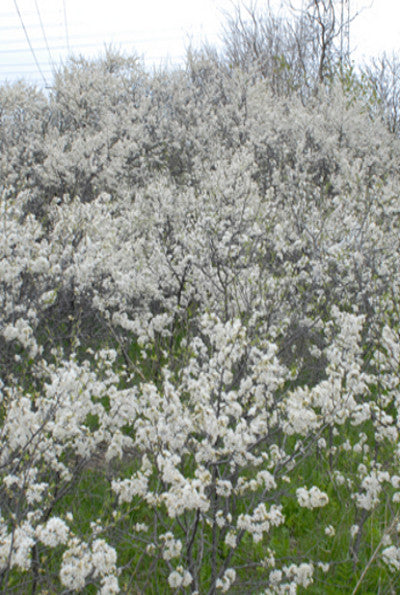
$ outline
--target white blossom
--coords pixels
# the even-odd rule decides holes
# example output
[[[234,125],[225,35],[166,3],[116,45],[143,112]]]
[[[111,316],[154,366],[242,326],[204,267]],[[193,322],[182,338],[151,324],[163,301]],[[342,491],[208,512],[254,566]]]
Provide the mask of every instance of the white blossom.
[[[393,571],[398,571],[400,568],[400,548],[392,545],[383,550],[381,554],[383,560],[389,567]]]
[[[36,535],[39,540],[46,545],[52,547],[56,547],[57,545],[64,544],[67,542],[69,534],[69,529],[65,522],[61,519],[56,517],[51,517],[45,525],[39,525],[36,529]]]
[[[318,487],[314,486],[309,489],[303,487],[296,489],[296,494],[298,502],[301,507],[305,507],[311,509],[326,506],[329,501],[327,494],[322,492]]]
[[[228,568],[224,573],[222,577],[217,579],[215,584],[216,588],[221,590],[223,592],[228,592],[230,588],[233,584],[235,582],[236,576],[236,572],[233,568]]]
[[[325,529],[324,531],[327,536],[330,537],[334,537],[335,535],[335,530],[333,526],[332,525],[328,525]]]

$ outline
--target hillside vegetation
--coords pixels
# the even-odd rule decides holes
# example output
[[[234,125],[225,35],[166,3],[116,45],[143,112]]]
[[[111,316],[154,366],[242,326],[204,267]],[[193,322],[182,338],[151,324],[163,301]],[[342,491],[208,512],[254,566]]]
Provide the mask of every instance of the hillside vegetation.
[[[4,593],[258,593],[395,593],[400,570],[400,193],[400,143],[371,73],[369,78],[334,60],[298,70],[286,45],[264,71],[259,58],[234,53],[234,45],[221,56],[211,48],[189,52],[185,67],[146,73],[138,60],[109,52],[99,60],[73,59],[58,72],[48,96],[21,83],[0,87],[0,591]]]

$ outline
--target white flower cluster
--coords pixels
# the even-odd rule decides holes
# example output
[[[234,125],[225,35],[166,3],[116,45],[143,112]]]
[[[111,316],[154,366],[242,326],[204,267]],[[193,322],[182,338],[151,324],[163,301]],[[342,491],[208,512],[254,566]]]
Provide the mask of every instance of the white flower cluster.
[[[363,492],[354,494],[353,497],[358,507],[367,510],[371,510],[376,507],[379,502],[379,498],[382,491],[382,483],[390,481],[390,476],[388,472],[379,470],[373,470],[363,478],[360,487]]]
[[[13,532],[9,532],[6,525],[3,520],[0,526],[0,570],[2,571],[8,568],[18,568],[22,570],[28,570],[31,566],[31,553],[32,547],[35,543],[34,534],[34,530],[28,521],[16,528]]]
[[[27,349],[31,358],[35,358],[40,351],[40,349],[35,339],[32,327],[27,320],[20,318],[13,325],[9,324],[2,330],[3,337],[8,341],[17,341],[26,349]]]
[[[236,579],[236,572],[233,568],[230,568],[226,569],[222,577],[217,579],[215,585],[217,589],[222,591],[223,593],[228,592],[231,587],[234,583]]]
[[[324,530],[326,536],[327,535],[329,537],[334,537],[336,532],[335,531],[334,527],[332,525],[328,525]]]
[[[39,525],[35,531],[37,539],[47,546],[51,547],[55,547],[61,544],[66,544],[69,536],[69,529],[65,522],[61,519],[56,517],[51,517],[45,525]]]
[[[230,548],[235,549],[237,546],[237,539],[236,534],[235,532],[231,530],[226,534],[224,542],[225,542],[226,546],[227,544]]]
[[[138,471],[133,478],[121,480],[112,480],[112,491],[117,494],[119,503],[131,502],[133,497],[137,495],[144,497],[147,493],[148,485],[148,478],[146,474],[140,471]]]
[[[392,572],[398,572],[400,569],[400,548],[392,545],[383,550],[381,554],[383,561],[388,565]]]
[[[185,570],[180,566],[173,571],[169,574],[168,578],[168,582],[171,588],[176,589],[189,586],[192,582],[192,578],[191,573]]]
[[[295,584],[306,588],[311,585],[313,581],[313,577],[314,569],[312,564],[307,563],[303,563],[299,565],[292,564],[288,567],[284,566],[283,570],[287,578],[295,582]]]
[[[248,531],[252,536],[255,544],[263,539],[263,534],[269,532],[272,526],[278,526],[283,523],[285,519],[282,513],[282,506],[272,505],[267,512],[265,504],[261,503],[254,509],[253,514],[243,514],[239,515],[237,523],[238,529]]]
[[[163,550],[162,555],[165,560],[170,560],[179,557],[181,553],[182,547],[182,542],[174,538],[173,534],[170,532],[160,535],[159,538],[163,543]]]
[[[313,565],[308,563],[303,563],[299,565],[292,564],[289,566],[284,566],[282,570],[274,570],[269,573],[269,587],[264,591],[264,595],[281,595],[288,593],[295,595],[297,592],[299,586],[306,588],[312,585],[314,569]]]
[[[327,494],[321,491],[317,486],[314,486],[309,489],[305,487],[298,488],[296,491],[297,500],[300,506],[311,509],[316,508],[323,507],[327,505],[329,501]]]
[[[101,588],[100,591],[103,595],[117,593],[120,591],[116,574],[116,551],[102,539],[96,539],[90,546],[74,537],[69,541],[67,550],[64,552],[60,572],[60,578],[63,585],[69,589],[77,591],[81,590],[85,587],[86,581],[89,576],[100,579]]]

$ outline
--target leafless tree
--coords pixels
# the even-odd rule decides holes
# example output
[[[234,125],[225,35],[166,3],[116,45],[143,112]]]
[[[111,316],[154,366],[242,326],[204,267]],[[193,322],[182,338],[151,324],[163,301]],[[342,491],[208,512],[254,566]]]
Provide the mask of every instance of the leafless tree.
[[[264,78],[268,80],[273,92],[280,95],[289,93],[295,90],[306,97],[320,85],[330,81],[334,74],[350,64],[350,53],[349,28],[351,23],[349,0],[307,0],[300,8],[289,1],[286,16],[280,16],[272,11],[269,4],[265,10],[260,10],[255,3],[248,5],[237,5],[234,12],[227,16],[223,39],[224,43],[225,57],[232,67],[240,67],[246,70],[253,68]]]
[[[390,131],[397,134],[400,129],[400,59],[396,54],[388,55],[384,54],[380,57],[372,60],[371,63],[362,68],[362,76],[367,89],[369,88],[371,95],[371,105],[381,111],[382,117]]]

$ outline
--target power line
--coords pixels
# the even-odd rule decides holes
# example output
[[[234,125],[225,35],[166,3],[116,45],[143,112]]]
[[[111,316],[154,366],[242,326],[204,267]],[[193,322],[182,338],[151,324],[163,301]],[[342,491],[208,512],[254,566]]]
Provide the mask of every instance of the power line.
[[[13,71],[4,71],[2,77],[2,79],[19,78],[23,78],[35,76],[35,73],[31,70],[19,69],[21,70]],[[49,69],[45,70],[45,72],[47,72],[49,76],[53,76],[53,71]]]
[[[144,64],[157,63],[161,61],[167,61],[180,62],[184,60],[184,54],[180,52],[178,57],[174,51],[173,55],[153,55],[159,53],[146,50],[141,56],[141,45],[151,42],[167,42],[175,39],[173,33],[178,31],[177,27],[169,27],[165,29],[156,36],[144,34],[144,31],[124,30],[125,39],[117,38],[122,32],[109,33],[110,31],[100,34],[106,36],[102,40],[96,39],[99,34],[81,33],[70,36],[69,23],[67,16],[67,9],[66,0],[63,0],[63,15],[59,24],[64,30],[64,35],[61,31],[56,36],[49,34],[48,27],[42,17],[43,8],[39,0],[35,0],[32,11],[28,14],[24,8],[18,6],[18,0],[13,0],[19,19],[19,30],[23,32],[28,47],[23,47],[23,38],[6,40],[2,32],[17,30],[17,26],[0,25],[0,35],[2,39],[0,45],[0,68],[3,68],[3,74],[0,78],[0,85],[3,78],[41,78],[46,87],[57,64],[66,51],[85,54],[87,48],[92,54],[92,48],[106,47],[108,43],[120,50],[127,47],[142,59]],[[28,56],[29,52],[35,61],[30,73],[29,71]],[[24,62],[9,64],[14,58],[17,62],[19,55]],[[27,14],[36,15],[35,19],[27,19]],[[41,29],[41,36],[38,30],[39,25]],[[73,46],[69,45],[73,39]],[[21,10],[24,14],[22,18]],[[34,33],[30,30],[34,28]]]
[[[49,55],[50,63],[53,64],[53,60],[52,57],[47,38],[43,24],[37,1],[38,0],[34,0],[36,9],[40,24],[42,32],[42,33],[47,49]]]
[[[8,50],[1,49],[0,52],[2,54],[27,53],[27,49],[25,48],[16,48],[14,49],[6,49]],[[64,43],[64,45],[54,46],[52,48],[53,50],[58,49],[67,49],[67,47]],[[39,51],[43,51],[47,48],[43,46],[43,47],[36,48],[38,52]]]
[[[67,15],[66,8],[66,0],[63,0],[63,7],[64,17],[65,31],[66,41],[69,54],[70,52],[69,36],[68,31]]]
[[[116,31],[111,32],[108,28],[107,31],[103,31],[91,32],[86,31],[82,34],[69,35],[69,40],[74,39],[77,37],[81,37],[83,36],[87,38],[96,37],[103,33],[107,35],[120,35],[124,36],[129,35],[137,37],[141,37],[143,34],[143,29],[127,29]],[[170,27],[164,27],[158,32],[156,37],[153,35],[151,39],[162,39],[167,34],[168,36],[173,34],[178,36],[181,32],[181,28],[176,26]],[[0,32],[8,30],[17,30],[20,28],[18,25],[14,25],[6,26],[0,25]],[[38,28],[40,25],[36,23],[30,23],[30,28]],[[149,35],[145,35],[146,39]]]
[[[28,33],[26,29],[16,0],[14,0],[14,4],[16,9],[23,29],[29,46],[38,70],[41,75],[43,80],[45,84],[45,86],[47,86],[47,82],[45,77],[42,71],[31,43],[30,40]]]
[[[1,63],[1,67],[2,69],[7,68],[15,70],[20,70],[20,68],[30,68],[31,71],[32,69],[32,63],[30,62],[21,62],[16,64],[15,62],[11,62],[7,63]],[[51,70],[51,66],[50,64],[46,62],[45,62],[40,63],[40,64],[43,71],[50,70]]]
[[[80,48],[100,48],[109,43],[115,43],[116,46],[130,45],[134,48],[144,43],[163,41],[175,40],[175,37],[156,38],[149,38],[125,40],[110,40],[94,41],[90,43],[75,43],[74,46],[77,51]],[[0,54],[6,54],[23,53],[27,51],[25,48],[16,48],[14,49],[0,49]],[[64,44],[59,45],[52,45],[52,50],[64,50],[69,48]],[[46,46],[36,47],[36,52],[47,50]],[[60,41],[64,38],[55,38],[54,41]],[[85,37],[77,37],[77,39],[85,39]]]
[[[20,28],[20,26],[16,25],[11,25],[9,26],[2,26],[0,27],[0,31],[8,31],[13,30],[11,31],[19,30]],[[32,24],[31,27],[35,28],[39,26],[40,25],[34,24]]]
[[[162,35],[152,36],[145,35],[143,38],[143,32],[140,36],[134,32],[136,31],[112,32],[109,31],[104,34],[104,38],[102,38],[103,32],[87,34],[88,33],[80,34],[76,34],[69,37],[70,40],[77,40],[81,39],[88,40],[93,39],[95,42],[100,40],[103,41],[107,39],[113,39],[117,42],[129,43],[131,40],[139,43],[150,42],[154,42],[176,40],[176,35],[177,29],[166,29]],[[1,39],[2,44],[16,44],[20,43],[20,39]],[[65,36],[51,36],[47,38],[54,43],[65,39]],[[6,28],[0,26],[0,33],[6,29]],[[36,27],[34,23],[30,24],[30,28]],[[126,39],[129,34],[130,38],[128,42]],[[41,41],[35,38],[33,41]],[[216,37],[216,35],[211,35],[211,37]],[[15,27],[14,29],[19,29],[19,27]]]

